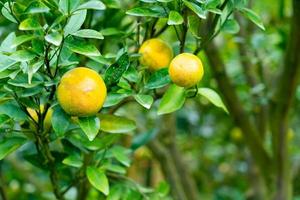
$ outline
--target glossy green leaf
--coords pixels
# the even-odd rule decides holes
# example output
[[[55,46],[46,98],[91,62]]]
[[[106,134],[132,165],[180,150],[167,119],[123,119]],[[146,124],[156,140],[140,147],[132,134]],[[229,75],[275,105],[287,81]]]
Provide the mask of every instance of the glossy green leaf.
[[[52,124],[52,126],[57,136],[60,137],[64,136],[64,135],[67,131],[70,125],[70,117],[62,110],[60,106],[56,106],[54,109],[51,120]]]
[[[84,3],[78,7],[78,11],[80,9],[88,9],[101,10],[105,10],[106,8],[106,7],[101,1],[97,0],[93,0],[89,1],[85,3]]]
[[[37,30],[42,29],[42,26],[41,26],[36,18],[28,18],[26,19],[20,23],[19,28],[21,30],[27,31],[32,30]]]
[[[99,56],[101,55],[97,48],[94,45],[81,40],[69,38],[69,39],[66,40],[65,44],[67,48],[76,53],[88,56]]]
[[[124,117],[114,115],[106,114],[100,114],[98,115],[101,121],[101,127],[100,129],[105,132],[112,133],[127,133],[131,132],[136,129],[136,125],[134,121],[126,118]]]
[[[153,104],[153,100],[154,101],[152,96],[150,95],[138,94],[134,96],[135,99],[139,104],[148,109],[150,109],[152,104]]]
[[[70,13],[78,7],[80,3],[80,0],[60,0],[59,3],[59,7],[61,11],[65,14],[69,14]]]
[[[83,165],[83,161],[82,160],[78,154],[74,153],[75,154],[72,154],[64,159],[62,162],[62,163],[67,165],[70,166],[74,167],[79,168]]]
[[[159,106],[158,111],[158,115],[160,115],[170,113],[175,111],[181,108],[183,105],[185,101],[185,88],[177,86],[174,84],[172,84],[168,89],[165,94],[164,94]]]
[[[35,14],[36,13],[45,13],[50,11],[50,10],[43,2],[39,1],[35,1],[31,2],[27,8],[26,7],[25,13]]]
[[[99,133],[100,127],[100,122],[99,118],[95,116],[90,116],[92,117],[83,117],[79,118],[79,124],[81,128],[84,132],[90,141],[94,140],[94,139],[97,135]]]
[[[265,30],[265,28],[261,19],[259,15],[252,10],[247,8],[242,8],[241,11],[246,17],[260,28],[260,29]]]
[[[10,21],[14,23],[18,23],[17,21],[11,13],[10,6],[9,7],[9,2],[6,2],[3,6],[1,10],[2,15],[7,19]]]
[[[192,2],[185,0],[183,0],[184,4],[196,14],[201,18],[204,19],[206,19],[206,14],[205,10],[196,4]]]
[[[110,36],[123,35],[124,33],[124,32],[119,30],[116,28],[104,28],[106,29],[102,29],[101,32],[104,36]]]
[[[1,127],[11,120],[9,116],[5,114],[0,114],[0,127]]]
[[[36,56],[33,52],[26,50],[19,50],[17,51],[12,54],[11,54],[10,58],[16,61],[29,61],[35,58]]]
[[[105,73],[105,82],[107,86],[108,87],[113,86],[111,85],[117,84],[120,80],[123,74],[128,68],[130,63],[129,61],[129,57],[127,53],[126,52],[120,56],[119,59],[108,68]]]
[[[87,12],[86,10],[80,10],[73,13],[73,14],[68,21],[64,29],[64,35],[66,36],[70,34],[74,33],[80,29],[84,22],[86,18]]]
[[[125,148],[120,146],[116,146],[112,148],[112,152],[115,158],[121,163],[125,166],[128,167],[130,166],[130,160],[127,154],[127,152]]]
[[[0,143],[0,160],[1,160],[6,157],[6,156],[14,151],[24,144],[26,141],[26,139],[22,137],[13,137],[9,138],[4,138]]]
[[[103,171],[91,166],[88,166],[86,172],[87,177],[92,186],[94,187],[101,192],[106,195],[110,194],[109,193],[109,183],[104,171]]]
[[[9,34],[8,35],[2,42],[0,46],[0,51],[4,52],[8,52],[11,53],[15,51],[17,49],[13,47],[14,39],[15,41],[16,36],[14,32],[13,32]]]
[[[9,101],[1,104],[0,105],[0,114],[4,114],[17,121],[26,120],[28,119],[27,115],[20,109],[21,108],[14,103]]]
[[[12,59],[8,56],[0,54],[0,72],[1,72],[9,68],[14,65],[17,61],[16,61]]]
[[[194,37],[198,39],[201,39],[200,31],[199,27],[201,26],[201,22],[198,17],[199,16],[193,15],[189,15],[188,18],[188,24],[189,30]]]
[[[222,100],[218,94],[218,93],[213,90],[209,88],[199,88],[198,91],[199,94],[203,96],[207,99],[213,104],[218,107],[223,109],[227,114],[228,112],[228,111]]]
[[[109,93],[107,97],[103,106],[104,107],[110,107],[115,105],[119,103],[125,98],[129,96],[130,96],[130,95],[126,93],[122,94],[114,93]]]
[[[78,37],[87,38],[102,39],[104,39],[103,35],[99,32],[91,29],[82,29],[74,33],[71,34]]]
[[[30,89],[31,89],[39,85],[43,84],[43,80],[36,78],[36,77],[32,79],[32,80],[29,84],[28,79],[28,78],[26,74],[22,74],[20,75],[19,75],[13,79],[8,80],[8,82],[7,83],[14,86],[19,87]],[[24,92],[25,94],[25,91]]]
[[[171,81],[168,71],[168,68],[164,68],[154,72],[150,77],[145,85],[145,88],[150,89],[154,89],[163,87],[169,84]]]
[[[174,1],[175,0],[156,0],[157,2],[166,3]]]
[[[162,10],[158,9],[151,8],[147,7],[137,7],[127,11],[126,14],[134,16],[149,17],[158,17],[156,18],[163,17],[167,17],[166,14],[162,8]]]
[[[46,35],[45,38],[46,41],[56,46],[59,46],[61,44],[63,37],[59,32],[53,32],[51,33]]]
[[[168,25],[179,25],[183,23],[184,22],[183,18],[180,13],[179,13],[176,11],[170,11],[168,20],[167,24],[168,22]]]
[[[33,35],[22,35],[17,37],[16,37],[13,42],[11,46],[11,48],[14,48],[20,45],[21,44],[26,43],[24,42],[30,41],[36,37]]]
[[[224,32],[232,34],[238,33],[240,29],[240,27],[237,21],[233,19],[229,19],[225,21],[224,25],[223,25],[221,30]]]

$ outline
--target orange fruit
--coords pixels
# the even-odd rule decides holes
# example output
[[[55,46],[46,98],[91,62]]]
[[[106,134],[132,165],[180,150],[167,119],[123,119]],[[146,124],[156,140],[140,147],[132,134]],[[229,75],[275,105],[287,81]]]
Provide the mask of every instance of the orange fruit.
[[[177,85],[183,87],[191,87],[195,85],[202,79],[204,72],[203,66],[201,60],[196,56],[192,54],[188,53],[184,53],[177,55],[171,62],[169,68],[169,74],[172,81]]]
[[[79,67],[71,70],[65,73],[61,79],[60,83],[57,89],[57,98],[60,105],[65,112],[72,116],[82,117],[95,115],[102,107],[104,103],[107,93],[106,85],[101,77],[98,73],[91,69],[83,67]]]
[[[141,53],[140,62],[141,64],[147,67],[152,71],[154,71],[159,70],[159,69],[168,67],[171,60],[173,56],[173,52],[172,49],[167,43],[160,39],[154,38],[155,39],[150,39],[144,42],[141,46],[139,50],[140,55]]]
[[[49,130],[50,129],[52,125],[51,121],[53,110],[54,109],[49,108],[46,114],[44,121],[44,128],[45,130]],[[31,117],[37,122],[38,122],[38,116],[35,110],[31,108],[27,108],[27,110]],[[44,105],[40,105],[40,109],[42,113],[44,110]],[[33,129],[34,126],[30,124],[31,129]]]

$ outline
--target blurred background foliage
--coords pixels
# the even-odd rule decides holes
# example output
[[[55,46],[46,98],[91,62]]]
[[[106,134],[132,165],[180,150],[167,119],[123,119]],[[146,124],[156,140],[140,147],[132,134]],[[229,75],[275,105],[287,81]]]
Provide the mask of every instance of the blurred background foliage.
[[[127,172],[128,177],[146,187],[153,188],[162,193],[169,193],[169,187],[161,167],[161,161],[154,156],[151,148],[146,143],[157,135],[162,128],[176,129],[176,144],[184,162],[184,166],[189,169],[196,184],[200,199],[229,200],[236,200],[253,199],[254,193],[253,185],[256,181],[252,167],[253,161],[246,148],[241,131],[227,113],[211,104],[203,96],[187,100],[183,108],[175,113],[175,124],[156,114],[158,105],[157,101],[149,111],[135,102],[131,102],[120,108],[116,114],[122,115],[136,121],[137,127],[134,136],[127,136],[120,143],[133,151],[131,165]],[[289,19],[291,15],[291,6],[290,1],[286,0],[273,1],[269,0],[262,1],[251,1],[251,9],[260,15],[266,30],[264,31],[251,25],[249,27],[254,33],[246,38],[240,33],[247,31],[248,23],[243,19],[239,20],[240,26],[235,30],[223,31],[214,39],[218,46],[225,63],[227,71],[246,110],[252,110],[254,105],[250,103],[251,96],[256,93],[266,93],[257,99],[257,105],[266,102],[274,84],[274,75],[279,69],[278,67],[287,45],[287,38],[289,31]],[[135,41],[133,31],[136,25],[137,18],[127,15],[126,12],[138,4],[148,4],[137,0],[102,0],[107,7],[106,11],[88,11],[87,19],[83,26],[90,27],[104,34],[105,40],[100,41],[97,45],[102,55],[107,58],[113,58],[123,45],[134,49]],[[25,200],[30,199],[52,199],[51,186],[48,181],[48,174],[28,162],[21,156],[25,152],[31,152],[32,145],[26,144],[4,160],[0,161],[1,173],[1,183],[6,185],[5,189],[9,199]],[[292,117],[292,124],[289,130],[288,142],[291,155],[294,193],[293,200],[300,199],[300,176],[299,115],[300,87],[298,87]],[[247,81],[243,73],[242,58],[238,50],[240,42],[245,42],[249,58],[251,62],[260,64],[265,74],[265,85],[258,85],[254,88],[247,85]],[[204,53],[200,52],[200,57],[204,63],[205,75],[200,85],[218,90],[216,82],[210,70],[210,66]],[[160,37],[173,47],[175,54],[179,54],[179,43],[173,28],[168,28]],[[0,42],[12,31],[17,30],[17,25],[0,16]],[[88,60],[82,57],[77,57],[79,65],[86,66],[99,70],[105,69],[93,60]],[[189,32],[186,43],[186,51],[191,52],[196,48],[194,36]],[[99,197],[95,189],[91,189],[88,195],[88,199],[95,199]],[[147,17],[138,19],[150,26],[154,19]],[[71,189],[67,194],[67,199],[75,199],[75,191]],[[133,194],[127,196],[127,200],[143,199],[138,195]],[[162,17],[157,23],[157,27],[163,27],[167,19]],[[29,4],[29,0],[16,0],[22,4]],[[266,142],[269,152],[271,148],[269,138]],[[172,199],[171,195],[161,199]],[[65,176],[70,176],[70,173],[66,171]],[[118,190],[117,184],[112,189]]]

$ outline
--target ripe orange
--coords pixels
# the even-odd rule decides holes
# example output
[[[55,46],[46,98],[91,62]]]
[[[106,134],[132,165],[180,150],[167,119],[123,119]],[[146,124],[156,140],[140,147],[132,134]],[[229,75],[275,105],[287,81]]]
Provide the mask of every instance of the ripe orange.
[[[203,66],[201,60],[196,56],[192,54],[188,53],[184,53],[177,55],[171,62],[169,68],[169,74],[172,81],[177,85],[183,87],[190,87],[195,85],[202,79],[204,72]]]
[[[44,121],[44,128],[45,130],[49,130],[51,127],[52,126],[51,119],[53,111],[51,108],[49,108],[46,114]],[[31,108],[27,108],[27,110],[31,117],[37,122],[38,122],[38,116],[35,110]],[[44,105],[41,105],[40,108],[41,112],[45,111],[44,110]],[[31,129],[33,129],[33,125],[30,125]]]
[[[60,83],[57,89],[57,94],[58,102],[65,112],[72,116],[77,116],[81,117],[95,115],[102,107],[104,103],[107,93],[106,85],[101,77],[98,73],[91,69],[83,67],[79,67],[71,70],[65,73],[61,79]]]
[[[144,42],[141,46],[139,50],[140,55],[141,53],[140,62],[141,64],[147,67],[152,71],[154,71],[159,70],[159,69],[168,67],[171,60],[173,56],[173,52],[172,49],[167,43],[160,39],[154,38],[155,39],[150,39]]]

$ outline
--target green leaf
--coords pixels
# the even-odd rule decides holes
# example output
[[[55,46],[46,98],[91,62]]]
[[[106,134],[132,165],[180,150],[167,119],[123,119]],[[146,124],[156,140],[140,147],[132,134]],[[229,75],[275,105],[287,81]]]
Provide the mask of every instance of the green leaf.
[[[21,44],[22,44],[35,38],[35,36],[33,35],[23,35],[16,37],[13,42],[11,46],[11,48],[14,48],[20,45]]]
[[[14,151],[24,144],[26,141],[26,139],[22,137],[13,137],[9,138],[4,138],[0,144],[0,160],[1,160],[6,157],[6,156]]]
[[[14,32],[13,32],[9,34],[2,42],[0,46],[0,51],[5,52],[11,53],[15,51],[16,49],[17,48],[12,48],[14,40],[15,40],[16,36]]]
[[[98,117],[94,116],[90,117],[83,117],[79,118],[79,124],[81,128],[84,132],[90,141],[94,140],[95,136],[96,137],[99,132],[100,128],[100,121]]]
[[[168,89],[165,94],[164,94],[159,106],[158,111],[158,115],[160,115],[170,113],[175,111],[181,108],[183,105],[185,101],[185,89],[182,87],[177,86],[174,84],[172,84]]]
[[[126,152],[127,149],[123,148],[125,147],[118,146],[116,146],[112,148],[112,153],[117,160],[125,166],[128,167],[130,166],[130,160]]]
[[[110,194],[109,193],[109,183],[107,178],[104,172],[105,171],[103,171],[91,166],[88,166],[86,172],[87,177],[92,186],[94,187],[101,192],[106,195]]]
[[[45,38],[46,41],[56,46],[59,46],[61,44],[63,37],[59,32],[53,32],[51,33],[46,35]]]
[[[148,109],[150,109],[153,102],[154,101],[152,96],[150,95],[148,95],[138,94],[134,96],[135,99],[139,104]]]
[[[4,114],[17,121],[27,120],[28,118],[26,114],[20,109],[20,107],[15,104],[11,102],[6,102],[2,104],[0,104],[0,114]]]
[[[167,24],[168,22],[168,25],[179,25],[183,23],[184,22],[183,18],[180,13],[179,13],[176,11],[170,11],[168,20]]]
[[[17,51],[12,54],[11,54],[10,58],[16,61],[21,61],[19,62],[23,61],[23,62],[32,60],[33,59],[37,56],[36,55],[30,51],[26,50],[19,50]]]
[[[229,19],[225,21],[224,25],[223,25],[221,30],[224,32],[232,34],[238,33],[240,29],[240,27],[237,21],[233,19]]]
[[[25,88],[29,88],[31,89],[43,83],[43,81],[42,80],[35,77],[31,82],[32,83],[28,83],[28,78],[26,74],[22,74],[18,76],[13,79],[8,80],[8,82],[7,83],[14,86],[19,87]],[[25,94],[25,91],[24,92]]]
[[[28,78],[28,83],[31,84],[32,82],[33,73],[34,75],[40,68],[44,64],[43,60],[41,60],[33,64],[28,66],[28,72],[27,70]]]
[[[74,33],[80,29],[86,18],[87,12],[86,10],[80,10],[73,13],[73,14],[68,21],[64,29],[64,35],[66,36],[70,34]]]
[[[42,27],[39,23],[37,19],[33,18],[28,18],[26,19],[20,23],[19,28],[19,30],[25,30],[23,31],[33,30],[37,30],[42,29]]]
[[[78,37],[87,38],[102,39],[104,39],[103,35],[99,32],[91,29],[82,29],[74,33],[71,34]]]
[[[201,39],[200,32],[200,31],[199,27],[201,26],[201,22],[198,17],[199,16],[193,15],[189,15],[188,18],[188,23],[189,29],[193,36],[198,39]]]
[[[9,116],[5,114],[0,114],[0,127],[1,127],[7,123],[5,122],[9,122],[11,120]]]
[[[108,93],[108,95],[103,106],[104,107],[110,107],[115,105],[119,103],[125,98],[131,95],[127,94],[127,93],[120,94],[116,93]]]
[[[104,167],[106,171],[109,171],[125,175],[126,173],[126,168],[123,166],[117,165],[110,163],[109,163],[104,166]]]
[[[222,100],[218,94],[218,93],[213,90],[209,88],[199,88],[198,91],[199,94],[203,96],[207,99],[213,104],[218,107],[223,109],[227,114],[228,112],[228,111]]]
[[[156,0],[157,2],[166,3],[174,1],[175,0]]]
[[[127,53],[125,51],[119,58],[119,59],[108,68],[105,73],[105,82],[107,87],[111,86],[118,83],[123,74],[128,68],[130,63],[129,61],[129,57]]]
[[[0,54],[0,72],[4,71],[5,70],[14,65],[17,61],[13,60],[8,56]]]
[[[242,8],[241,11],[244,15],[245,16],[251,21],[259,27],[260,29],[265,30],[265,28],[261,19],[258,14],[256,14],[253,10],[246,8]]]
[[[150,77],[145,85],[145,88],[150,89],[154,89],[163,87],[169,84],[171,81],[168,71],[168,68],[163,68],[153,73]]]
[[[106,114],[99,114],[98,117],[100,118],[101,122],[101,127],[100,129],[105,132],[112,133],[126,133],[131,132],[136,129],[136,125],[134,121],[131,120],[124,117],[114,115]]]
[[[156,189],[156,193],[157,192],[162,196],[167,196],[170,191],[170,186],[165,182],[160,182]]]
[[[155,17],[159,18],[163,17],[167,17],[164,11],[164,10],[157,9],[146,7],[138,7],[131,9],[126,12],[126,14],[134,16],[149,17]]]
[[[3,16],[10,21],[14,23],[18,23],[14,17],[11,13],[12,13],[10,9],[9,2],[6,2],[2,8],[1,11]]]
[[[83,161],[82,160],[78,154],[75,153],[67,157],[62,161],[64,165],[65,164],[73,167],[79,168],[83,165]]]
[[[192,2],[186,1],[188,0],[183,0],[184,4],[196,14],[201,18],[204,19],[206,19],[206,14],[205,10],[196,4]]]
[[[60,0],[59,3],[59,7],[61,11],[65,14],[69,14],[70,13],[78,7],[80,3],[80,0]]]
[[[101,1],[95,0],[91,0],[93,1],[89,1],[83,4],[78,7],[78,11],[80,9],[88,9],[101,10],[105,10],[106,8],[106,7]]]
[[[45,4],[40,1],[32,1],[34,2],[30,3],[28,7],[26,8],[25,13],[35,14],[36,13],[46,13],[50,11],[50,10]]]
[[[68,38],[65,43],[66,47],[72,51],[76,53],[81,54],[87,56],[99,56],[101,55],[97,48],[92,44],[84,42],[84,41],[76,39],[70,38]]]
[[[101,32],[104,36],[108,36],[123,35],[124,33],[124,32],[119,30],[116,28],[104,28],[106,29],[102,29]]]
[[[52,124],[52,126],[54,130],[58,137],[62,137],[67,131],[70,125],[70,117],[64,112],[60,106],[56,106],[54,109],[51,120]]]

